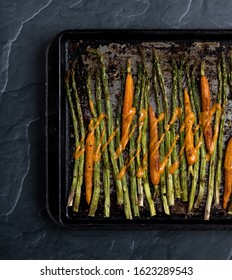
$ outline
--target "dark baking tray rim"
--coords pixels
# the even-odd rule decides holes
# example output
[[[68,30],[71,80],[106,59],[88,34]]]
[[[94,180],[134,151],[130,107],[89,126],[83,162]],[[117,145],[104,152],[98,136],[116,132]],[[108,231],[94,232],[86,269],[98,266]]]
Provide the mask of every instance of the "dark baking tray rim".
[[[61,127],[60,122],[62,117],[61,113],[60,86],[60,61],[61,57],[60,46],[62,39],[66,37],[75,37],[86,38],[89,40],[111,40],[118,41],[114,38],[120,38],[125,40],[148,41],[160,40],[171,41],[216,41],[225,42],[232,41],[232,30],[224,29],[223,30],[217,29],[203,30],[205,29],[192,30],[188,29],[182,30],[165,29],[161,30],[151,29],[140,30],[136,29],[119,29],[115,30],[109,29],[89,29],[85,30],[66,30],[56,35],[46,49],[46,91],[45,114],[46,123],[45,127],[46,147],[46,206],[48,214],[54,223],[64,228],[71,229],[126,229],[143,230],[143,229],[166,230],[228,230],[232,229],[231,219],[212,220],[206,221],[202,220],[168,219],[131,220],[133,221],[112,219],[103,219],[95,220],[88,218],[75,221],[69,220],[65,218],[66,214],[61,211],[61,199],[60,195],[61,185],[60,178],[61,180],[61,156],[60,149],[58,154],[51,150],[51,145],[55,139],[55,136],[58,136],[58,150],[60,147]],[[54,107],[54,100],[50,100],[49,95],[51,91],[58,92],[58,107],[51,112],[51,103]]]

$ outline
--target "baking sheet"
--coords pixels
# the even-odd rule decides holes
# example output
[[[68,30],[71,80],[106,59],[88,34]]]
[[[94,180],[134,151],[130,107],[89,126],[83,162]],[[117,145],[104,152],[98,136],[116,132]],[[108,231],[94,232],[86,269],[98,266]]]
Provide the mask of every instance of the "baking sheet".
[[[167,93],[171,96],[171,57],[179,57],[184,54],[188,54],[191,61],[205,59],[207,67],[207,76],[210,82],[212,103],[216,100],[216,96],[218,84],[217,80],[216,63],[221,51],[229,52],[231,35],[229,31],[159,31],[155,30],[145,31],[98,31],[68,31],[58,35],[48,50],[47,55],[47,154],[47,204],[52,217],[61,224],[70,227],[110,227],[119,228],[123,227],[134,228],[142,226],[146,228],[163,227],[175,228],[180,226],[182,228],[230,228],[231,220],[226,217],[223,209],[219,208],[212,209],[212,218],[208,221],[203,221],[204,205],[191,216],[186,218],[186,203],[179,202],[172,208],[170,217],[163,214],[161,207],[156,216],[150,219],[147,205],[143,208],[141,218],[130,221],[125,220],[123,209],[114,204],[115,198],[114,189],[112,189],[111,219],[105,219],[102,215],[102,196],[100,202],[99,210],[95,218],[88,218],[84,202],[81,206],[79,212],[76,216],[66,205],[68,192],[71,184],[73,159],[72,155],[73,151],[72,124],[63,84],[64,74],[71,62],[77,58],[82,62],[79,66],[81,79],[79,85],[79,89],[84,116],[87,123],[90,118],[87,99],[84,94],[84,80],[87,70],[96,66],[96,61],[85,52],[89,46],[97,48],[104,54],[109,75],[112,105],[114,112],[116,111],[120,89],[120,70],[125,66],[126,58],[131,57],[133,73],[136,78],[137,66],[136,62],[141,60],[137,47],[143,45],[147,58],[148,70],[152,71],[151,49],[154,47],[159,54],[161,66],[164,71]],[[225,128],[225,142],[230,135],[231,121],[231,100],[229,100]],[[155,109],[154,99],[150,93],[152,103]],[[157,200],[157,210],[160,204]]]

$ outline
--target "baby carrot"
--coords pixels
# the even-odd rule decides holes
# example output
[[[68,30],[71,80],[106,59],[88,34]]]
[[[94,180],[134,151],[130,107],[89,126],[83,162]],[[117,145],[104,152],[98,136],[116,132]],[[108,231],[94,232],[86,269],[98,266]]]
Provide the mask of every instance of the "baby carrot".
[[[134,86],[132,74],[131,69],[131,63],[129,59],[128,60],[127,69],[127,73],[125,85],[125,92],[123,104],[122,117],[122,139],[125,134],[127,130],[127,125],[125,121],[124,121],[130,112],[131,109],[133,105],[134,95]]]
[[[122,113],[122,117],[121,128],[122,126],[121,133],[121,137],[120,144],[115,153],[115,158],[116,160],[123,151],[124,151],[129,140],[130,130],[131,125],[134,117],[136,113],[136,108],[132,107],[133,106],[134,98],[134,84],[132,75],[131,70],[131,63],[129,59],[128,58],[127,67],[127,74],[125,84],[125,91],[123,103]]]
[[[202,108],[203,116],[201,121],[203,126],[204,135],[206,148],[211,155],[212,151],[213,133],[211,119],[211,111],[210,104],[211,100],[210,95],[210,89],[209,85],[208,80],[204,72],[205,63],[203,60],[201,67],[201,77],[200,81],[201,87],[201,92]]]
[[[93,125],[93,121],[90,121],[89,128],[89,132],[86,139],[86,152],[85,171],[85,191],[86,201],[88,205],[90,204],[92,195],[93,183],[93,174],[94,160],[95,140],[94,130]]]
[[[159,140],[158,135],[158,124],[157,119],[155,115],[155,113],[151,105],[149,105],[149,117],[150,137],[150,144],[149,148],[150,152],[149,161],[150,174],[151,182],[152,182],[154,186],[158,185],[160,181],[159,162],[160,161],[159,150],[157,149],[155,153],[153,152]]]
[[[231,137],[227,145],[226,151],[224,164],[225,174],[224,190],[223,201],[223,206],[224,210],[227,206],[227,205],[232,193],[232,139]]]
[[[195,163],[197,159],[197,151],[194,146],[193,123],[194,124],[195,117],[193,112],[191,108],[190,98],[189,97],[188,92],[186,88],[184,88],[184,96],[185,116],[185,143],[186,155],[189,166]]]

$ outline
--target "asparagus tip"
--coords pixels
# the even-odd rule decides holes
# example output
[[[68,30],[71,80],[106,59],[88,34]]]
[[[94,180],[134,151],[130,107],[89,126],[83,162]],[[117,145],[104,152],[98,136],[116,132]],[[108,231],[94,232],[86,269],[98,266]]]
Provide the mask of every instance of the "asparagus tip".
[[[182,59],[183,66],[186,62],[187,64],[187,62],[189,59],[189,57],[187,53],[184,53]]]
[[[65,73],[64,79],[65,83],[68,83],[69,82],[70,74],[70,70],[67,70]]]
[[[154,56],[157,57],[157,53],[154,47],[152,50]]]
[[[190,68],[190,61],[189,58],[186,62],[186,68],[188,72]]]
[[[71,72],[73,76],[75,74],[75,70],[77,62],[77,60],[75,59],[72,64]]]
[[[177,69],[177,65],[176,60],[173,56],[171,59],[172,59],[172,64],[175,70]]]
[[[197,71],[196,70],[198,66],[199,62],[200,61],[196,60],[193,65],[193,71]]]
[[[99,50],[91,48],[87,49],[87,52],[94,55],[99,56],[101,56],[101,52],[100,54]]]

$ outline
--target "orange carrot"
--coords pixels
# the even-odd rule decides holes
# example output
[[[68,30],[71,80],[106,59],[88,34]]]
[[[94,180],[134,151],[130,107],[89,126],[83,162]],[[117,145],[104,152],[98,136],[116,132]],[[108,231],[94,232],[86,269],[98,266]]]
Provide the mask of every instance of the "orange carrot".
[[[133,106],[134,98],[134,84],[132,75],[131,70],[131,63],[129,59],[128,58],[127,69],[127,73],[125,85],[125,91],[123,104],[122,113],[122,126],[121,124],[122,130],[120,144],[115,153],[115,158],[116,160],[123,151],[124,151],[129,140],[130,134],[130,128],[134,117],[136,113],[136,108],[132,107]]]
[[[232,193],[232,139],[231,137],[227,145],[226,151],[224,164],[225,174],[224,192],[223,199],[223,208],[226,209],[227,205]]]
[[[158,134],[158,122],[152,107],[153,106],[149,105],[149,117],[150,137],[150,141],[149,150],[150,152],[149,161],[150,177],[153,184],[154,185],[158,185],[160,181],[159,163],[160,159],[159,151],[158,148],[154,154],[153,152],[154,150],[159,141]]]
[[[86,149],[85,166],[85,184],[86,200],[88,205],[90,204],[92,195],[93,183],[93,177],[94,161],[95,141],[94,129],[92,125],[92,120],[89,125],[89,130],[90,130],[87,136],[86,140],[85,151]]]
[[[185,117],[185,141],[184,146],[185,144],[186,154],[187,160],[189,165],[191,165],[195,163],[197,159],[197,151],[194,146],[194,138],[193,129],[194,119],[195,117],[193,112],[191,108],[190,98],[189,97],[188,92],[186,88],[184,88],[184,97]]]
[[[205,64],[202,61],[201,70],[201,91],[202,109],[203,115],[202,122],[204,135],[206,147],[207,151],[211,153],[211,147],[213,140],[213,133],[211,119],[211,112],[210,108],[211,106],[210,89],[207,77],[205,76],[204,69]]]
[[[129,122],[125,121],[130,113],[131,110],[133,105],[134,97],[134,84],[132,75],[131,70],[131,63],[129,59],[128,58],[127,73],[125,85],[125,91],[123,104],[122,117],[122,139],[128,132],[128,123]]]

